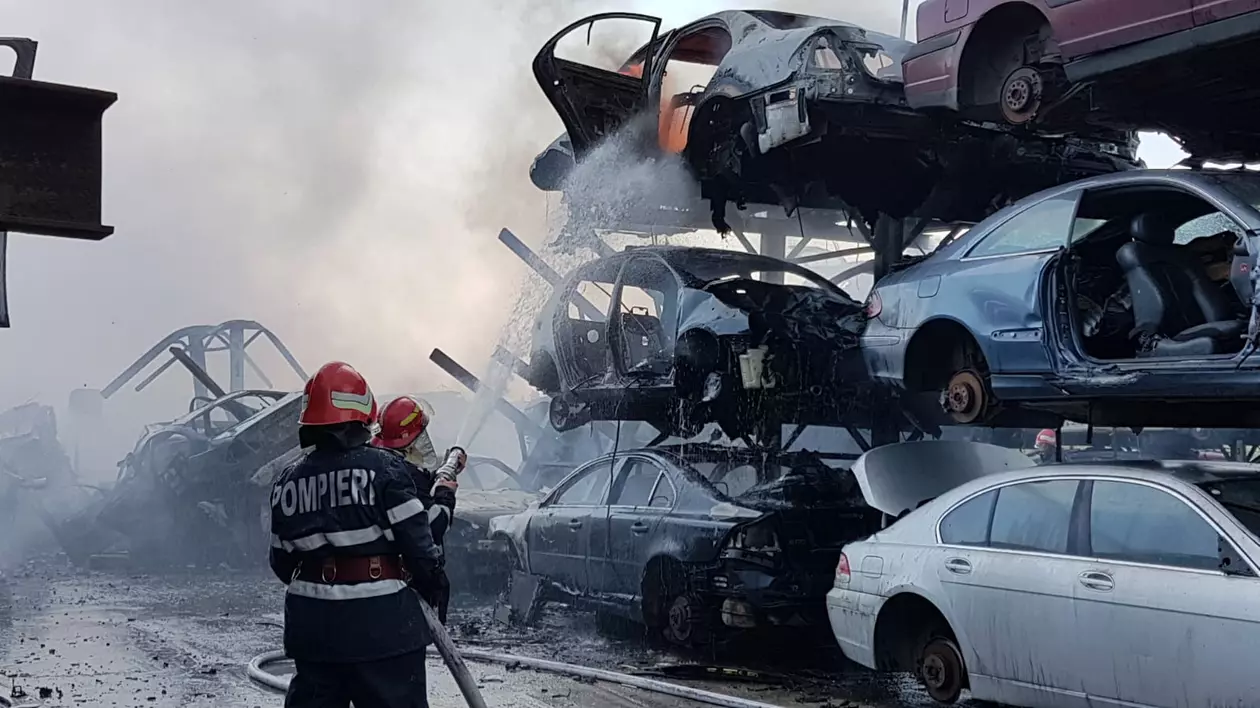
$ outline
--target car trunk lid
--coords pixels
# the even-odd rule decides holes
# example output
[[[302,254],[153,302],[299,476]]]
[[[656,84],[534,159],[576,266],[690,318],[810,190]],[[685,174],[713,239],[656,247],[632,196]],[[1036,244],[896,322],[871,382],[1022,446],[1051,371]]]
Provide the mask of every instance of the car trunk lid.
[[[890,516],[897,517],[964,483],[990,474],[1035,466],[1036,462],[1018,450],[982,443],[952,440],[934,440],[885,445],[866,452],[855,462],[852,468],[867,504]]]

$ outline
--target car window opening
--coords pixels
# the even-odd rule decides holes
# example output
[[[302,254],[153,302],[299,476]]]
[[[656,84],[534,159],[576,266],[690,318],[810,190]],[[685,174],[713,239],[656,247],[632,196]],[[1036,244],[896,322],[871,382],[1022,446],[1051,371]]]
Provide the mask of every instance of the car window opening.
[[[1200,483],[1198,486],[1210,495],[1219,503],[1242,525],[1256,537],[1260,539],[1260,477],[1242,479],[1222,480]]]
[[[658,376],[667,375],[672,370],[675,332],[677,320],[677,279],[669,268],[655,259],[645,258],[631,261],[623,270],[615,317],[617,322],[621,364],[626,371]]]
[[[1242,348],[1250,289],[1249,279],[1236,277],[1254,257],[1240,247],[1243,228],[1203,198],[1182,189],[1146,185],[1086,191],[1073,220],[1071,257],[1063,260],[1064,294],[1070,303],[1066,313],[1084,354],[1098,360],[1232,356]]]
[[[847,498],[864,505],[855,477],[848,469],[807,451],[783,455],[777,463],[761,459],[756,455],[738,453],[738,448],[732,448],[730,452],[716,453],[702,447],[697,453],[685,453],[688,465],[724,496],[735,500],[751,497],[792,480],[800,483],[800,493],[820,503],[835,503],[837,499]],[[808,501],[791,492],[791,501],[808,505]]]
[[[637,78],[631,67],[638,67],[641,74],[641,52],[651,40],[655,27],[654,23],[632,18],[604,18],[592,23],[579,26],[566,35],[555,45],[554,56],[556,60],[603,71],[614,72]]]
[[[662,149],[672,153],[681,153],[686,146],[692,117],[696,105],[715,74],[719,65],[732,46],[732,38],[724,28],[711,26],[689,34],[679,39],[666,59],[660,87],[661,107],[659,122],[659,142]]]

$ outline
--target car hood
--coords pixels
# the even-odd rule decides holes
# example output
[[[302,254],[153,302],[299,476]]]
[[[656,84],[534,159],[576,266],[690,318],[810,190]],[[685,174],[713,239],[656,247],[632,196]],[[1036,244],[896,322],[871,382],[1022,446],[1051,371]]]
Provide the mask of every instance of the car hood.
[[[862,506],[862,499],[859,487],[853,475],[846,471],[821,465],[794,469],[775,480],[752,488],[732,500],[739,505],[761,511],[772,511],[790,508],[828,508]]]
[[[935,440],[893,444],[879,447],[865,453],[854,464],[852,468],[867,504],[891,516],[897,516],[973,479],[1005,471],[1035,467],[1037,462],[1018,450],[984,443],[950,440]]]
[[[526,509],[531,503],[540,500],[540,495],[515,489],[477,490],[460,489],[457,493],[456,516],[467,516],[485,521],[495,516],[517,513]]]

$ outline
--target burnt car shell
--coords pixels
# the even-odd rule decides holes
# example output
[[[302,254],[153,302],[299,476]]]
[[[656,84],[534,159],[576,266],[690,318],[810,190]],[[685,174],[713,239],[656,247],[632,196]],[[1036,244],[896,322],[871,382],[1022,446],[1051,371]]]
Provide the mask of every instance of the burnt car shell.
[[[536,325],[531,355],[530,383],[553,397],[553,407],[584,406],[580,416],[552,415],[552,426],[562,431],[592,420],[642,420],[663,430],[671,429],[681,400],[685,429],[717,421],[732,439],[751,433],[761,419],[772,419],[811,424],[835,424],[869,403],[869,377],[857,347],[865,322],[862,305],[822,277],[797,265],[764,256],[715,249],[655,246],[628,249],[576,268],[556,290]],[[628,287],[662,287],[658,314],[637,314],[618,299]],[[611,291],[607,312],[575,316],[583,305],[580,289],[586,283]],[[744,379],[741,358],[754,350],[764,351],[763,376]]]
[[[780,204],[790,212],[796,206],[829,209],[851,208],[871,222],[880,212],[895,217],[914,215],[950,221],[979,221],[998,203],[1068,180],[1137,167],[1131,136],[1115,132],[1085,139],[1058,135],[1015,134],[994,125],[972,123],[909,109],[904,90],[900,62],[913,43],[836,20],[779,12],[730,10],[711,15],[660,35],[632,55],[618,71],[602,70],[555,58],[555,47],[564,36],[604,19],[639,19],[659,31],[659,19],[626,13],[597,14],[568,26],[542,48],[534,63],[535,77],[569,131],[537,156],[530,177],[540,189],[561,189],[568,169],[602,141],[620,130],[649,154],[679,153],[699,180],[702,196],[710,201],[715,228],[726,232],[725,204]],[[715,67],[710,81],[688,92],[672,94],[664,77],[671,61]]]
[[[824,596],[833,587],[835,568],[843,545],[880,529],[882,514],[865,504],[855,478],[849,471],[830,467],[807,453],[782,457],[778,463],[789,469],[782,476],[755,486],[730,500],[735,505],[762,514],[732,527],[722,547],[717,566],[708,571],[707,586],[711,595],[722,600],[722,621],[729,626],[805,626],[818,619]],[[761,529],[773,529],[779,551],[755,547]]]
[[[156,565],[202,560],[261,561],[269,541],[258,522],[258,510],[266,503],[267,492],[250,483],[250,477],[258,468],[294,446],[302,396],[299,392],[237,391],[198,408],[168,424],[153,426],[120,464],[119,479],[99,505],[68,521],[86,533],[97,524],[124,536],[136,562]],[[272,402],[256,409],[241,401],[249,396]],[[216,421],[211,416],[220,409],[233,420]],[[94,543],[85,537],[74,543],[86,549]],[[188,558],[189,549],[195,549],[202,557]],[[82,558],[85,552],[76,548],[70,555]],[[206,543],[208,537],[218,538],[218,543]]]
[[[770,463],[760,451],[710,445],[680,445],[631,450],[600,458],[577,470],[535,508],[491,521],[491,535],[509,541],[518,551],[526,571],[541,575],[566,595],[654,626],[662,624],[676,588],[686,587],[686,594],[700,599],[704,606],[694,611],[733,627],[801,625],[823,610],[822,599],[830,588],[842,544],[877,531],[883,515],[863,503],[858,483],[847,470],[830,468],[811,452],[786,453]],[[590,539],[584,568],[600,569],[583,576],[546,558],[547,568],[540,564],[541,543],[555,543],[548,535],[557,530],[566,539],[573,519],[555,500],[585,472],[610,459],[615,461],[611,494],[618,495],[630,462],[645,460],[668,476],[676,496],[669,510],[611,504],[588,511],[597,527],[606,514],[607,537]],[[732,473],[755,474],[756,481],[731,495],[722,490],[740,484]]]

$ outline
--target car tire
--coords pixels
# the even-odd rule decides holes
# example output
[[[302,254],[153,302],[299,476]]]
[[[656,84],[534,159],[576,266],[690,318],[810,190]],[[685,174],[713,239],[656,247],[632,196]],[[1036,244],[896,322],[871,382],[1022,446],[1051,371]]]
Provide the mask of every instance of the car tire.
[[[580,401],[570,392],[565,392],[552,397],[549,407],[549,421],[554,429],[558,432],[564,432],[583,426],[591,421],[591,413],[588,405]]]
[[[967,684],[967,672],[961,651],[954,640],[937,632],[932,632],[916,653],[915,661],[916,675],[930,697],[939,703],[948,705],[956,703]]]
[[[558,369],[551,355],[545,352],[539,352],[531,358],[528,383],[547,395],[556,395],[561,390]]]

